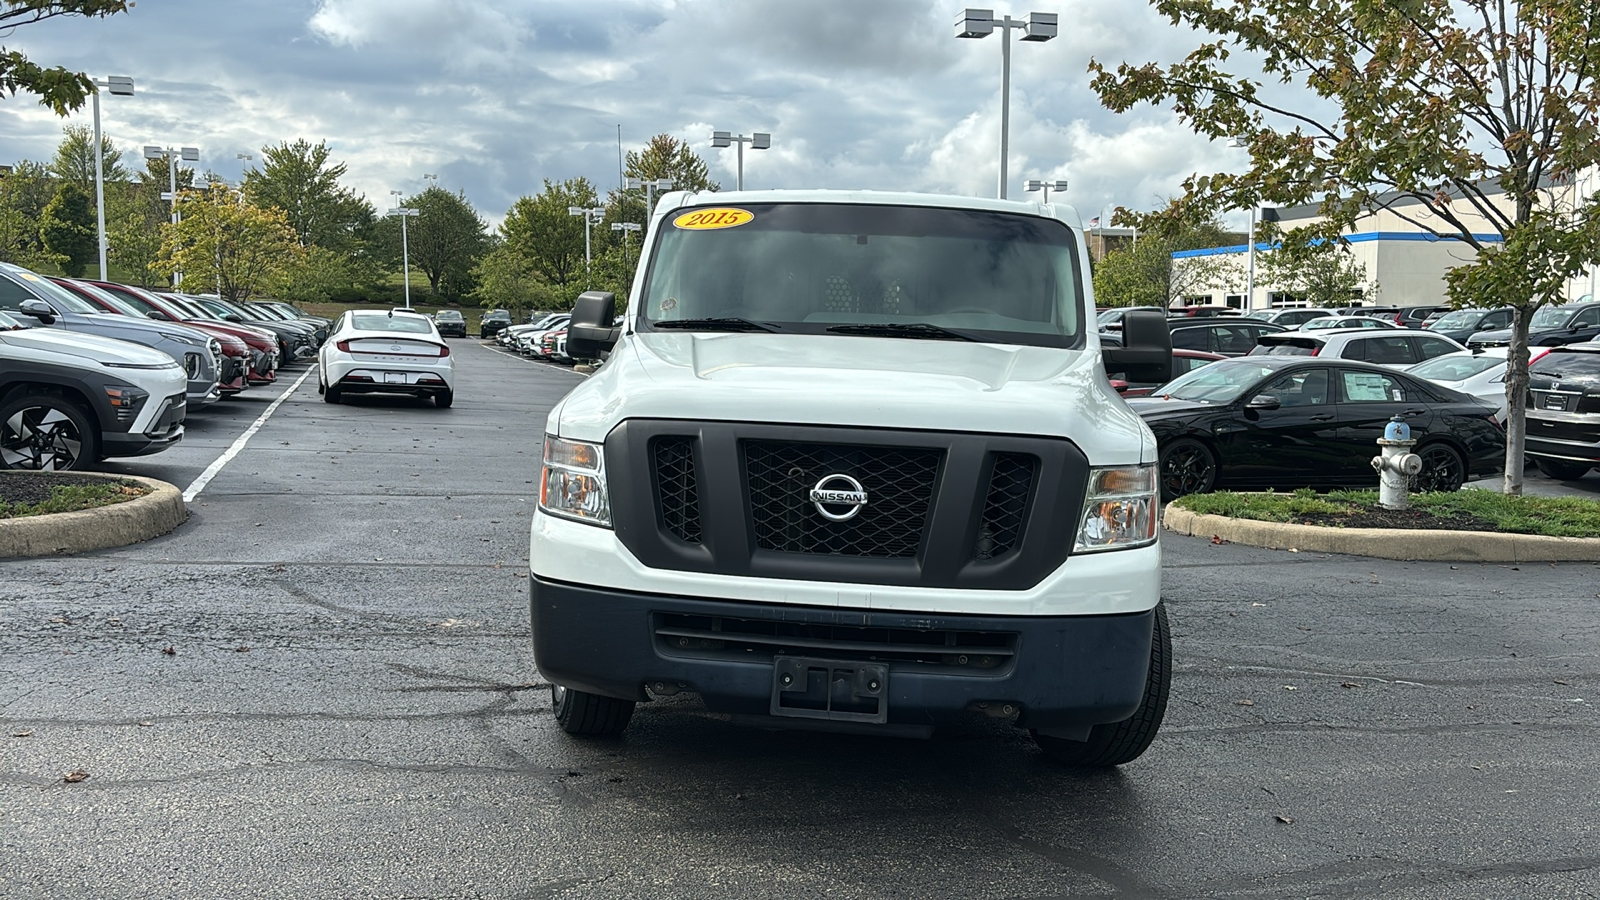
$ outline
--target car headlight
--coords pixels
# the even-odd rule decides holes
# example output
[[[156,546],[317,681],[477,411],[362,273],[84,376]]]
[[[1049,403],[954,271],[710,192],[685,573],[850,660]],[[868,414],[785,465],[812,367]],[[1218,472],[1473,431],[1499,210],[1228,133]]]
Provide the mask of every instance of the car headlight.
[[[1075,553],[1134,548],[1154,543],[1157,537],[1158,493],[1158,466],[1091,468],[1083,515],[1075,544]]]
[[[603,527],[611,527],[611,514],[605,478],[602,447],[596,444],[564,440],[547,435],[545,442],[539,504],[541,509],[550,514]]]

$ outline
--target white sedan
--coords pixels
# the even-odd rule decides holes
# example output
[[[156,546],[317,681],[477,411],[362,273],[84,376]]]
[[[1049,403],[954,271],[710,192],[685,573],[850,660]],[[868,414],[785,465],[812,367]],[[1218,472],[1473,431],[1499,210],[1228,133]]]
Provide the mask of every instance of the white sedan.
[[[453,401],[453,361],[447,344],[427,315],[401,310],[352,310],[340,316],[319,352],[319,391],[328,403],[339,403],[345,393],[399,393],[432,398],[438,407],[449,407]]]
[[[1405,369],[1409,373],[1445,387],[1471,395],[1494,404],[1498,408],[1497,419],[1503,423],[1506,417],[1505,377],[1509,350],[1505,346],[1474,351],[1466,350],[1437,356]],[[1534,360],[1549,348],[1537,347],[1531,349]]]

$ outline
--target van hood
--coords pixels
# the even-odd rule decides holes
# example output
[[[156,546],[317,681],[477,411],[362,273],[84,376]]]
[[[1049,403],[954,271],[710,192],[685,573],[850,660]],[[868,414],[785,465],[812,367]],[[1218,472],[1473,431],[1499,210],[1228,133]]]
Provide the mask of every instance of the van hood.
[[[0,343],[19,348],[74,357],[86,365],[101,368],[106,364],[151,368],[178,367],[177,362],[168,354],[142,345],[108,337],[56,328],[32,328],[23,330],[0,332]]]
[[[1070,350],[1012,345],[856,336],[741,333],[631,333],[621,340],[603,367],[552,410],[546,429],[567,438],[599,442],[624,418],[655,418],[1019,434],[1069,438],[1098,466],[1155,461],[1155,438],[1108,384],[1098,349]]]

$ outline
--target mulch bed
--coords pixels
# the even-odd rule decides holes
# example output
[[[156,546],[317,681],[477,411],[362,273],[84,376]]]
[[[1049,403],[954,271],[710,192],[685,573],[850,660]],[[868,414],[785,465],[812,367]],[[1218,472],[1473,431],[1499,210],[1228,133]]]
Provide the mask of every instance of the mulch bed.
[[[1499,532],[1500,528],[1495,524],[1468,514],[1440,515],[1426,509],[1414,507],[1406,510],[1391,510],[1376,506],[1361,508],[1350,514],[1307,514],[1294,517],[1294,524],[1300,524],[1352,528],[1373,528]]]
[[[59,485],[70,486],[80,486],[106,483],[105,479],[71,473],[25,473],[0,470],[0,502],[12,503],[36,504],[50,499],[52,488]]]

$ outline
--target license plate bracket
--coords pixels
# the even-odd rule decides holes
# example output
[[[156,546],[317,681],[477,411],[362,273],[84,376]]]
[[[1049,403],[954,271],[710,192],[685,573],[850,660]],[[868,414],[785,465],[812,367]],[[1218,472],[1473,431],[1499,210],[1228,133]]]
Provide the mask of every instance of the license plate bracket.
[[[774,662],[770,714],[774,716],[882,724],[888,721],[888,670],[886,665],[855,661],[779,656]]]
[[[384,383],[389,384],[406,384],[406,377],[404,373],[388,372],[384,372]]]

